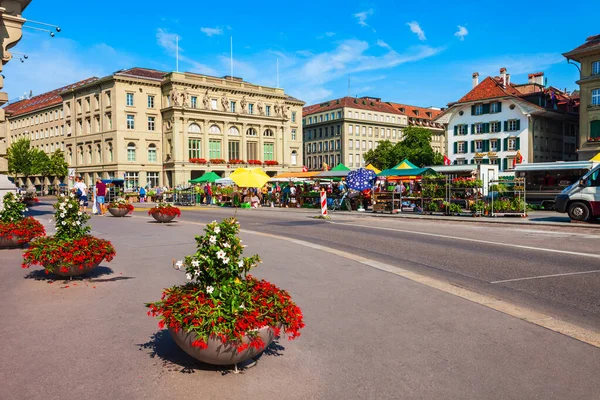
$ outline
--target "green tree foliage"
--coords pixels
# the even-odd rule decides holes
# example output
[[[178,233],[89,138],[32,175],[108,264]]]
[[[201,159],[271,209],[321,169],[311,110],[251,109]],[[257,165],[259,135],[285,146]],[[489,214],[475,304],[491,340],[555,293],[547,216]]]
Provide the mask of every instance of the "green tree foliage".
[[[420,167],[432,165],[443,165],[443,155],[434,151],[431,146],[431,131],[425,128],[419,127],[408,127],[403,132],[403,140],[394,145],[389,141],[385,140],[380,142],[378,147],[367,152],[364,156],[366,164],[367,162],[382,170],[391,168],[398,164],[405,159]]]
[[[11,144],[11,145],[7,150],[8,172],[16,177],[18,175],[22,175],[26,179],[30,176],[37,174],[39,170],[39,150],[31,147],[29,139],[21,139]]]
[[[54,176],[58,178],[62,178],[68,175],[68,164],[65,159],[63,151],[58,149],[50,156],[50,171],[49,175]]]

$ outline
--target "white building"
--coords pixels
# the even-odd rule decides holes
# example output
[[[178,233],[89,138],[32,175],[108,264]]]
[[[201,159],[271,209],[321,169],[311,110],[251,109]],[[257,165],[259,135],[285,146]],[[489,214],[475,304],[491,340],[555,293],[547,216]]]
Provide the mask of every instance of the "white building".
[[[547,89],[543,82],[543,73],[530,74],[528,83],[520,85],[511,83],[509,75],[503,67],[499,77],[488,77],[480,83],[478,73],[473,74],[473,89],[457,102],[449,104],[449,108],[433,121],[447,125],[448,155],[453,164],[497,164],[501,171],[512,170],[517,155],[521,156],[519,161],[523,163],[576,160],[578,122],[577,105],[567,93],[551,87]]]

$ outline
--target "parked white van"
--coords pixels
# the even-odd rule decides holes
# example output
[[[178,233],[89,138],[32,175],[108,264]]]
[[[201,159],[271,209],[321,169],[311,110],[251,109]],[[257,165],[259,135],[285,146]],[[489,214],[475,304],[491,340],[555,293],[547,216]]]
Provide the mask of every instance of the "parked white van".
[[[555,208],[557,212],[567,213],[572,220],[584,221],[596,218],[600,218],[600,165],[598,165],[583,176],[579,181],[564,189],[555,199]]]

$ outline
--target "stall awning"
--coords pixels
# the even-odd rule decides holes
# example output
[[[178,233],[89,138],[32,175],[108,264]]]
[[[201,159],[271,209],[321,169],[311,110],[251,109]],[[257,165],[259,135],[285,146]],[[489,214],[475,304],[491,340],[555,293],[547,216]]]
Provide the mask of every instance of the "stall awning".
[[[600,163],[600,153],[599,153],[591,159],[589,160],[592,162]]]
[[[202,176],[188,181],[191,183],[195,184],[208,182],[212,183],[221,178],[220,176],[215,173],[211,171],[204,174]]]
[[[365,167],[365,168],[369,170],[371,170],[375,172],[375,174],[378,174],[382,171],[378,169],[371,164],[370,164]]]
[[[518,172],[535,171],[548,171],[567,170],[571,170],[590,169],[594,166],[592,161],[574,161],[572,162],[551,162],[539,163],[517,164],[514,170]]]
[[[310,172],[293,172],[281,173],[275,176],[274,178],[278,179],[285,178],[311,178],[319,174],[322,171],[314,171]]]
[[[431,173],[435,172],[430,168],[423,168],[399,169],[391,168],[393,169],[388,169],[381,172],[376,176],[391,177],[395,177],[422,176]]]

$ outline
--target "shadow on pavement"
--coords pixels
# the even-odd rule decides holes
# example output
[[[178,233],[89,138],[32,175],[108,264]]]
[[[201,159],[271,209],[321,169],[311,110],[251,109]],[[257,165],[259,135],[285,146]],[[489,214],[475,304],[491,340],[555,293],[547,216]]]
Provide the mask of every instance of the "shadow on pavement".
[[[178,347],[166,329],[153,334],[148,342],[137,345],[140,351],[146,350],[148,354],[151,358],[159,357],[162,361],[162,365],[170,371],[176,371],[188,374],[195,373],[196,370],[218,372],[222,375],[227,375],[233,372],[232,366],[223,366],[206,364],[201,362],[190,356]],[[283,356],[282,350],[286,349],[275,340],[263,353],[243,364],[238,364],[238,367],[242,369],[246,366],[250,367],[264,355],[271,356]]]
[[[26,216],[38,217],[41,216],[50,215],[54,215],[54,210],[52,209],[43,210],[30,207],[26,213]]]
[[[23,279],[31,279],[39,281],[73,280],[84,280],[98,277],[112,274],[114,272],[111,268],[107,267],[99,266],[87,275],[79,276],[72,277],[72,279],[68,277],[63,277],[49,273],[44,270],[34,270],[25,275]],[[116,278],[94,280],[93,282],[104,282],[120,280],[125,279],[134,279],[130,277],[114,277]]]
[[[179,222],[174,220],[169,222],[160,222],[153,220],[149,220],[151,221],[147,221],[147,223],[152,224],[170,225],[176,224]]]

